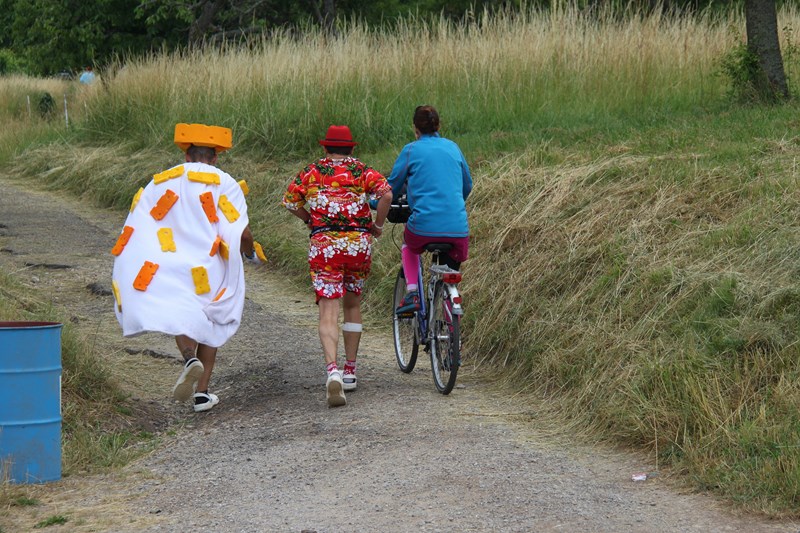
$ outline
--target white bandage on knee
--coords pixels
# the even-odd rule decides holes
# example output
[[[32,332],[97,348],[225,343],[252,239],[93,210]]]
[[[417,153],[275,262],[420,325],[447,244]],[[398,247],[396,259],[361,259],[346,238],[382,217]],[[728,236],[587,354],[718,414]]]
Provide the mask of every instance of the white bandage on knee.
[[[342,324],[342,331],[347,332],[362,332],[362,324],[358,323],[354,323],[346,322]]]

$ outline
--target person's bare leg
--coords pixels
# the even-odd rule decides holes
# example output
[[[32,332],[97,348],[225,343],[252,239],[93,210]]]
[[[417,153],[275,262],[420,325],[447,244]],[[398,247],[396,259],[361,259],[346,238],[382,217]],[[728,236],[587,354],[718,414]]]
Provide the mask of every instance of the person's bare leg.
[[[326,365],[337,362],[338,338],[338,325],[339,303],[338,299],[321,298],[318,303],[319,311],[319,334]]]
[[[355,325],[361,326],[362,320],[360,305],[361,303],[361,296],[351,292],[346,292],[343,298],[343,306],[344,322]],[[349,361],[356,361],[361,335],[361,331],[351,331],[343,330],[343,336],[346,360]]]
[[[173,389],[173,397],[179,401],[186,401],[190,399],[204,373],[210,372],[210,369],[204,368],[203,361],[198,359],[198,361],[193,361],[191,365],[185,364],[183,369]],[[174,338],[185,363],[192,359],[196,358],[200,350],[196,341],[184,335],[179,335]]]
[[[323,298],[319,300],[319,334],[326,366],[330,369],[337,363],[339,300]],[[326,399],[329,407],[338,407],[346,404],[341,375],[337,368],[336,372],[330,370],[326,384]]]
[[[197,358],[203,363],[204,371],[197,383],[197,391],[207,392],[212,372],[215,362],[217,352],[217,348],[203,344],[199,344],[197,351]]]
[[[183,335],[179,335],[175,337],[177,346],[181,354],[185,361],[197,356],[196,354],[198,345],[195,341],[187,336]]]

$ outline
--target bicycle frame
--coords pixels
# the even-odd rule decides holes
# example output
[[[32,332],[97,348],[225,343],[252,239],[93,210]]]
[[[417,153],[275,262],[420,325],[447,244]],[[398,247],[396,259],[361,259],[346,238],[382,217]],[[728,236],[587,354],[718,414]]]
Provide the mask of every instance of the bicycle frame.
[[[423,340],[426,350],[430,348],[430,344],[433,339],[433,334],[429,327],[428,310],[432,308],[435,295],[436,283],[442,282],[448,297],[448,311],[451,315],[448,319],[452,320],[452,315],[463,315],[462,300],[458,290],[457,283],[461,281],[461,273],[453,270],[447,266],[438,263],[440,251],[431,251],[431,258],[432,262],[429,268],[429,276],[427,282],[423,276],[422,261],[420,261],[418,276],[421,286],[420,294],[425,296],[420,298],[421,309],[418,313],[419,338]]]

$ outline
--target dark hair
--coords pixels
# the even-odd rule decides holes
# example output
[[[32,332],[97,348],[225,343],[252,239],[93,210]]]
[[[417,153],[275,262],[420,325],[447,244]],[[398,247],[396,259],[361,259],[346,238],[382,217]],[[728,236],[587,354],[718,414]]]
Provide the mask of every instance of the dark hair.
[[[211,163],[216,155],[216,150],[210,147],[191,145],[186,152],[192,162],[196,162]]]
[[[329,154],[344,155],[351,155],[353,151],[353,146],[326,146],[325,149]]]
[[[429,134],[438,131],[440,126],[439,115],[435,108],[429,105],[424,105],[416,107],[413,119],[414,126],[423,134]]]

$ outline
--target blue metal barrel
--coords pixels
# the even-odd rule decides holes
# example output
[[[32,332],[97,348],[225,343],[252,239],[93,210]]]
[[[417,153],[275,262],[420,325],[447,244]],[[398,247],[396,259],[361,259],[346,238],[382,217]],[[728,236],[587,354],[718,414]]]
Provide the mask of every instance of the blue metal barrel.
[[[0,322],[0,480],[7,480],[13,483],[38,483],[61,479],[61,332],[62,324],[50,322]]]

